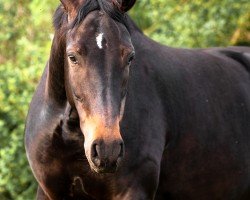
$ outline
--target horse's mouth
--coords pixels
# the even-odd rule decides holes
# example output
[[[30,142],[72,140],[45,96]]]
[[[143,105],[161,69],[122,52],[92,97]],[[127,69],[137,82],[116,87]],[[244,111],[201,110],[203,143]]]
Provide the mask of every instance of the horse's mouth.
[[[110,163],[106,162],[105,164],[100,166],[96,166],[91,160],[89,163],[89,164],[92,171],[99,174],[105,174],[118,172],[117,171],[119,167],[119,163],[121,162],[117,161],[116,163]]]
[[[96,167],[92,168],[92,170],[93,171],[99,174],[100,174],[115,173],[117,170],[117,168],[99,168]]]

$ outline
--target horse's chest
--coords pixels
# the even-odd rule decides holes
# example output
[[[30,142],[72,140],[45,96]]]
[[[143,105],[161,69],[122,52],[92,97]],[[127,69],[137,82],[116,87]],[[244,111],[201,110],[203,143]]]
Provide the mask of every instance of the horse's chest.
[[[93,172],[89,171],[89,173],[87,174],[80,174],[82,175],[72,177],[71,182],[69,189],[70,191],[70,195],[75,198],[78,197],[79,199],[79,197],[83,198],[84,197],[90,199],[110,199],[109,197],[111,193],[110,192],[111,181],[107,179],[99,177]]]
[[[69,196],[74,199],[105,199],[105,196],[109,196],[110,187],[112,184],[111,178],[107,177],[105,177],[92,171],[86,158],[81,156],[84,154],[84,150],[80,156],[78,153],[70,155],[65,159],[65,158],[60,160],[61,164],[61,166],[65,166],[62,170],[62,174],[63,176],[67,176],[69,177],[69,181],[65,184],[65,189],[69,191],[68,192]]]

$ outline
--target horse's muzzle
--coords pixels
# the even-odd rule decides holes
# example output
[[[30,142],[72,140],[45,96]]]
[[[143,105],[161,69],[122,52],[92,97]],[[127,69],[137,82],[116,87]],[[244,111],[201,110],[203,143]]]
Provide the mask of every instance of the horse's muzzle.
[[[92,162],[92,168],[98,173],[114,173],[117,169],[121,161],[124,156],[124,145],[123,140],[119,139],[107,143],[102,139],[97,139],[92,143],[91,148],[90,154],[90,158]]]

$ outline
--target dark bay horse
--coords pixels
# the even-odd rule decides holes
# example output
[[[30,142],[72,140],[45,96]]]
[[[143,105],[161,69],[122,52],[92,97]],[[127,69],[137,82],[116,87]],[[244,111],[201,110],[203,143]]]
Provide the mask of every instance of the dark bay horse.
[[[31,103],[26,125],[25,140],[27,155],[32,171],[38,183],[37,199],[58,200],[80,199],[85,200],[99,199],[108,200],[143,200],[147,199],[168,200],[174,199],[189,200],[225,200],[232,199],[239,200],[250,199],[250,48],[240,47],[201,49],[179,49],[162,46],[143,35],[126,13],[134,5],[135,0],[62,0],[54,16],[55,33],[50,57]]]

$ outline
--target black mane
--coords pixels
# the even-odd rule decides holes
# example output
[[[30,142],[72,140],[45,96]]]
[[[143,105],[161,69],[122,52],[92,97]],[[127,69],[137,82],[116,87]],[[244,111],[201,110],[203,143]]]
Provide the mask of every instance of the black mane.
[[[78,11],[77,15],[70,25],[67,27],[71,29],[79,25],[89,13],[95,10],[99,10],[103,12],[109,16],[116,21],[121,23],[125,25],[128,30],[130,30],[128,28],[126,14],[122,13],[115,5],[109,3],[109,2],[101,0],[86,0],[86,1]],[[67,14],[65,10],[63,8],[61,4],[57,9],[54,15],[53,20],[54,27],[56,30],[60,29],[67,18]]]

